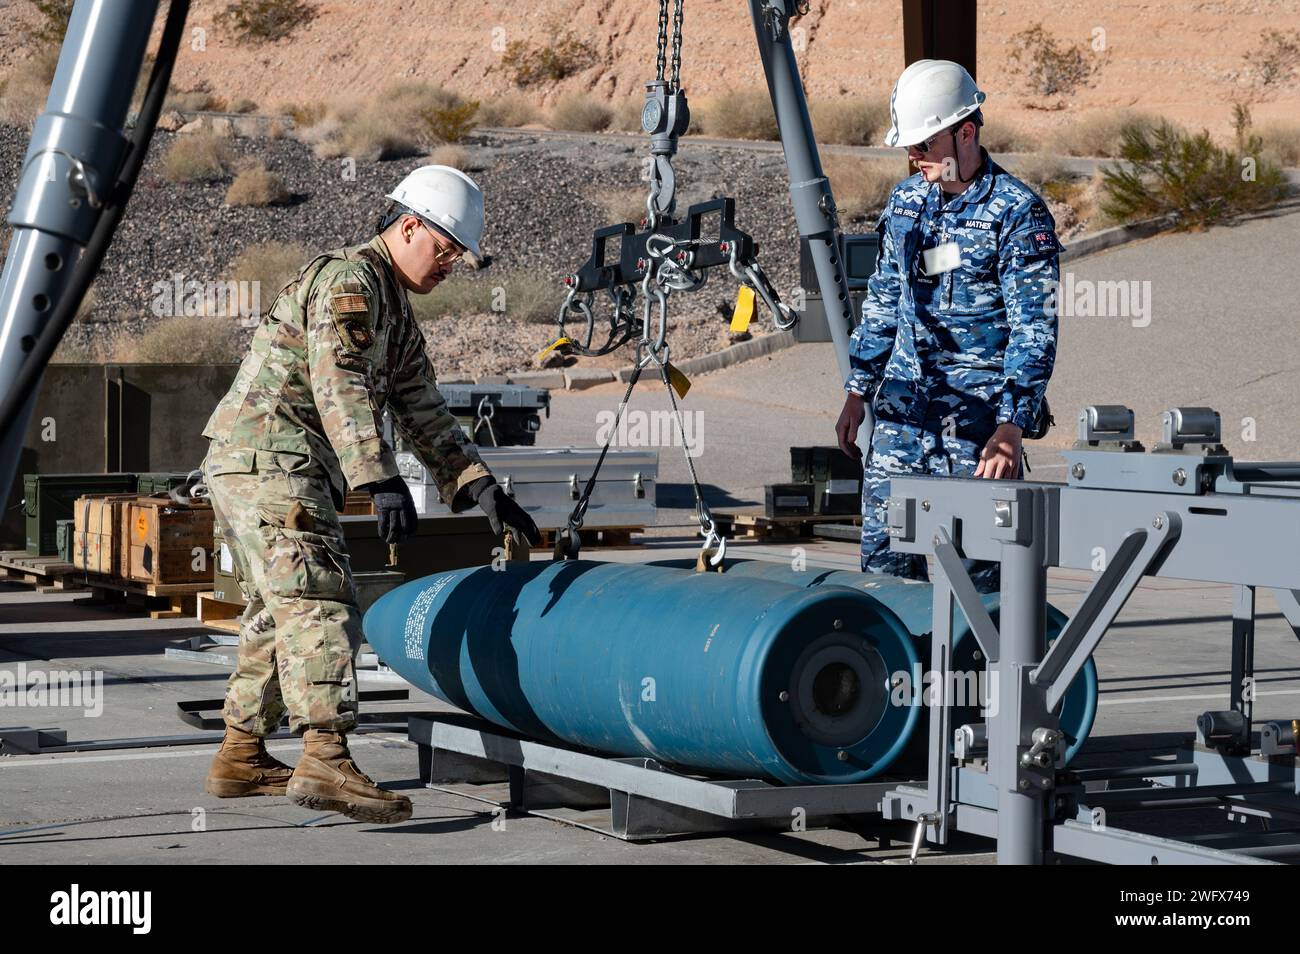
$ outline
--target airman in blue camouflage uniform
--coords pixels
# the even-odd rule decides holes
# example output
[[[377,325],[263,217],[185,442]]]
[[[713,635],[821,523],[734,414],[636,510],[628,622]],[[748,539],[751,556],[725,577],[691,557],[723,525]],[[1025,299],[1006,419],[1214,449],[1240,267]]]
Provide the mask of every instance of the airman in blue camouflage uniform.
[[[864,302],[862,320],[851,336],[847,403],[837,426],[842,449],[857,457],[856,436],[869,399],[875,422],[864,472],[861,569],[927,580],[925,557],[891,551],[883,513],[893,474],[908,473],[997,478],[1019,477],[1022,433],[1034,428],[1054,363],[1057,335],[1053,294],[1058,276],[1058,243],[1053,219],[1040,197],[994,162],[978,143],[983,97],[960,65],[923,60],[908,69],[921,82],[954,78],[948,102],[958,104],[956,124],[943,121],[955,114],[929,103],[927,127],[899,123],[908,72],[895,90],[894,145],[905,145],[921,171],[901,182],[892,193],[876,229],[881,235],[879,259]],[[981,592],[999,588],[998,564],[968,561],[967,568]]]

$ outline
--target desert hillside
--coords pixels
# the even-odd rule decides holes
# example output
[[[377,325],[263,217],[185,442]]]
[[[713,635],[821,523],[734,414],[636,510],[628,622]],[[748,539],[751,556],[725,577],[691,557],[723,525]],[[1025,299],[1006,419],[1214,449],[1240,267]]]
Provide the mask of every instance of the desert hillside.
[[[501,61],[508,44],[519,39],[536,48],[567,29],[591,46],[589,65],[561,81],[530,86],[526,92],[543,106],[568,91],[594,92],[618,102],[631,102],[653,71],[657,5],[649,0],[539,0],[531,4],[480,0],[310,0],[317,14],[285,40],[257,45],[237,44],[229,28],[213,23],[229,0],[196,0],[191,16],[192,42],[184,49],[175,76],[181,89],[205,84],[223,97],[252,99],[264,111],[284,103],[361,96],[403,78],[432,81],[478,98],[490,98],[515,88]],[[1300,0],[1094,0],[1086,4],[1061,4],[1052,0],[987,0],[979,5],[979,80],[989,94],[989,109],[1034,132],[1047,132],[1092,112],[1135,107],[1225,134],[1231,119],[1231,101],[1245,92],[1250,75],[1249,60],[1263,30],[1300,28]],[[835,97],[886,93],[903,64],[901,6],[898,0],[815,0],[800,22],[804,78],[811,96]],[[688,93],[705,97],[736,88],[760,86],[761,74],[746,4],[738,0],[687,0],[682,75]],[[1103,35],[1108,59],[1091,86],[1070,97],[1065,110],[1044,110],[1013,71],[1011,37],[1039,21],[1062,42],[1091,44],[1095,35]],[[27,0],[0,1],[0,73],[31,55],[25,32],[34,15]],[[1255,107],[1256,120],[1293,118],[1300,109],[1300,83],[1291,78]]]

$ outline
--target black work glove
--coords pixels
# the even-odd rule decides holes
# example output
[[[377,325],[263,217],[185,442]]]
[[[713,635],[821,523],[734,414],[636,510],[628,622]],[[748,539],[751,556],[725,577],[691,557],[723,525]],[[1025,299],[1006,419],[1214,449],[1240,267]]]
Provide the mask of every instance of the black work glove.
[[[488,518],[493,533],[499,536],[507,526],[520,532],[532,546],[540,546],[542,537],[534,521],[522,507],[491,477],[477,479],[468,489],[479,507]]]
[[[417,532],[418,514],[407,484],[401,477],[397,476],[363,486],[359,488],[371,494],[378,521],[378,531],[380,538],[391,544],[395,544]]]

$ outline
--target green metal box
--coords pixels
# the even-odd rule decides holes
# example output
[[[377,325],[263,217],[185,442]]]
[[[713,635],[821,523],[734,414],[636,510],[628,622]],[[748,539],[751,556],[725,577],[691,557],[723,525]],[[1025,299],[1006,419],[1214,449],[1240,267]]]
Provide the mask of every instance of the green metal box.
[[[854,514],[860,511],[863,472],[862,463],[846,455],[836,446],[791,447],[791,479],[798,483],[809,482],[814,484],[813,514],[820,515]]]
[[[74,528],[75,520],[58,520],[56,523],[57,553],[63,561],[71,563],[74,537]]]
[[[173,489],[183,486],[188,478],[188,474],[184,473],[162,472],[151,472],[138,474],[137,492],[143,495],[166,495]]]
[[[133,473],[111,473],[107,474],[24,474],[23,512],[26,522],[26,552],[32,555],[53,555],[58,552],[57,523],[61,520],[72,520],[74,516],[74,504],[77,498],[86,495],[133,493],[137,487],[137,475]]]

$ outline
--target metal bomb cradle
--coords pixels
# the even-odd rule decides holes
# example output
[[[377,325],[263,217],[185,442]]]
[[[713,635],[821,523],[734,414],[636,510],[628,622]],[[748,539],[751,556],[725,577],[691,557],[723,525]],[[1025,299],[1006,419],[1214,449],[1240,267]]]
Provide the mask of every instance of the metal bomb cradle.
[[[789,822],[793,810],[811,819],[874,815],[915,823],[914,854],[924,839],[942,847],[958,831],[995,838],[999,862],[1040,864],[1060,858],[1147,864],[1247,864],[1300,856],[1300,808],[1295,721],[1263,723],[1258,752],[1252,750],[1255,590],[1270,588],[1291,628],[1300,636],[1300,463],[1238,463],[1221,447],[1218,414],[1202,407],[1166,411],[1163,438],[1149,452],[1133,437],[1133,414],[1122,406],[1092,406],[1082,412],[1065,483],[895,476],[888,505],[893,548],[936,558],[928,634],[903,582],[890,580],[874,597],[871,577],[809,570],[801,587],[780,581],[788,571],[741,564],[735,574],[689,573],[679,566],[641,567],[564,562],[519,567],[526,577],[484,569],[416,582],[383,597],[366,617],[368,636],[410,680],[507,729],[435,718],[410,722],[426,778],[479,778],[493,770],[510,783],[511,804],[545,813],[574,799],[610,804],[612,833],[631,839]],[[1143,575],[1233,585],[1230,708],[1199,715],[1196,742],[1149,764],[1078,769],[1067,758],[1091,720],[1086,693],[1093,653]],[[923,783],[882,779],[913,724],[875,703],[890,687],[879,682],[913,652],[900,635],[928,636],[931,669],[941,685],[970,658],[986,659],[995,695],[987,721],[955,725],[956,706],[930,706]],[[1175,841],[1116,826],[1124,812],[1216,808],[1271,824],[1267,831],[1206,833]],[[1046,598],[1048,567],[1094,570],[1101,551],[1105,566],[1069,620],[1053,615]],[[996,560],[1003,571],[996,621],[964,569],[963,559]],[[638,701],[638,679],[659,672],[659,693],[694,686],[660,711]],[[860,604],[805,602],[837,592],[862,598]],[[598,604],[617,608],[618,619],[586,622]],[[729,777],[748,757],[757,775]],[[723,629],[702,625],[716,615]]]

